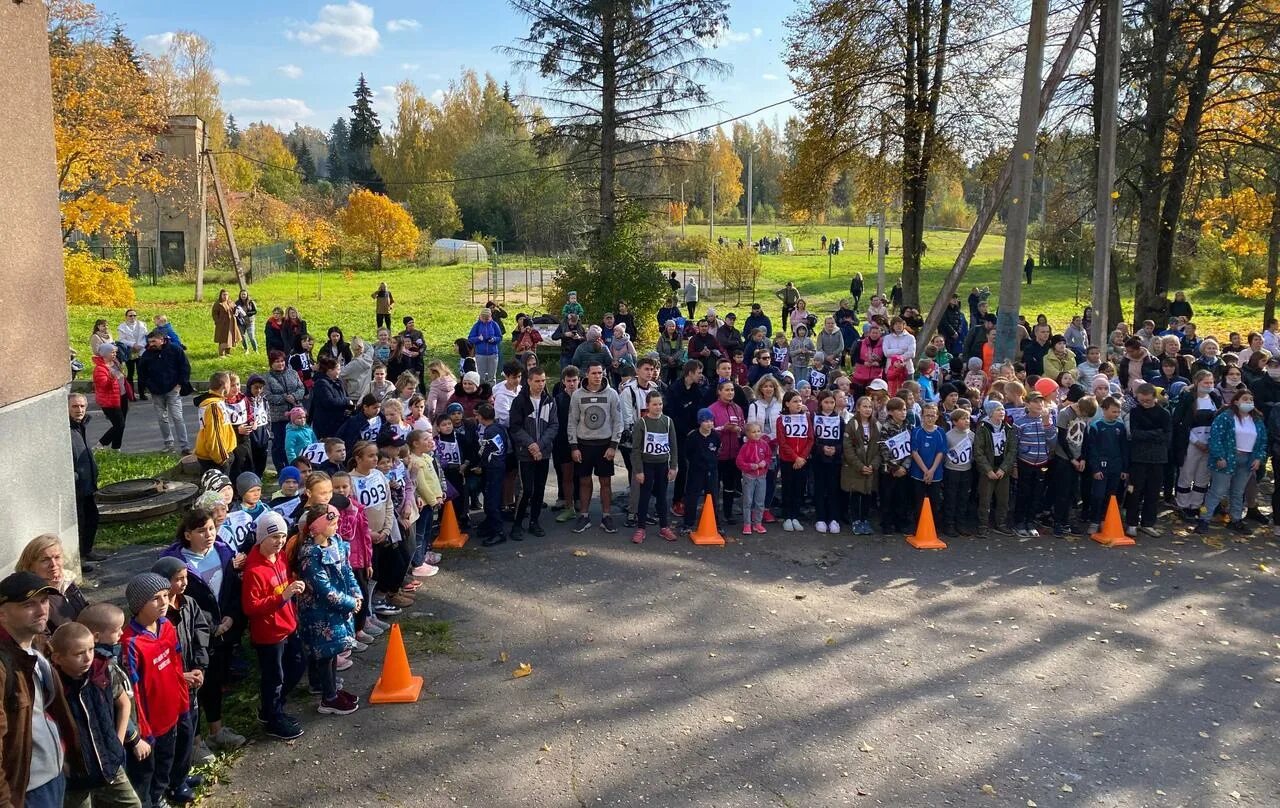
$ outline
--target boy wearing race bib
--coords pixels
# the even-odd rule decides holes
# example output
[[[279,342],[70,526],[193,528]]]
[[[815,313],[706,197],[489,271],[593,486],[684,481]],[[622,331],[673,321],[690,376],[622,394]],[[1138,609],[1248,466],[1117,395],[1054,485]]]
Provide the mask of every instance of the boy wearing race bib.
[[[1060,408],[1056,418],[1057,439],[1050,468],[1054,523],[1053,532],[1056,537],[1065,537],[1071,528],[1070,515],[1082,489],[1081,483],[1086,467],[1084,452],[1084,443],[1089,424],[1097,411],[1097,401],[1091,396],[1087,396],[1083,387],[1077,384],[1070,384],[1066,399],[1069,404]]]
[[[913,430],[911,440],[912,449],[910,474],[914,482],[915,497],[912,524],[917,523],[923,500],[927,497],[934,506],[941,506],[942,487],[940,483],[944,475],[943,463],[948,449],[945,434],[937,425],[938,409],[936,404],[924,403],[921,410],[922,426]]]
[[[970,511],[973,475],[973,447],[974,435],[970,428],[970,414],[966,409],[958,408],[951,412],[952,428],[946,432],[947,451],[944,463],[943,532],[950,535],[972,535],[970,525],[972,518]]]
[[[331,476],[340,471],[345,470],[345,463],[347,455],[346,446],[343,440],[338,437],[331,437],[322,442],[323,458],[313,466],[314,470],[323,472]]]
[[[912,483],[907,471],[911,463],[911,431],[907,421],[907,403],[902,397],[890,397],[885,405],[888,416],[880,426],[881,452],[883,463],[880,485],[881,532],[885,534],[906,533],[914,528],[911,518]]]
[[[288,412],[289,424],[286,429],[285,454],[287,462],[291,463],[309,446],[318,442],[315,432],[306,422],[307,412],[301,407],[294,407]]]
[[[507,541],[502,518],[502,490],[511,444],[508,430],[497,422],[494,407],[485,402],[477,405],[475,410],[481,430],[479,465],[483,471],[483,499],[485,519],[479,528],[483,546],[493,546]]]
[[[1017,431],[1007,422],[1005,409],[1000,401],[988,400],[983,406],[988,417],[974,431],[974,462],[978,484],[978,522],[977,535],[984,538],[987,534],[993,495],[995,499],[994,530],[1001,535],[1013,535],[1008,525],[1010,481],[1015,467],[1017,453]]]
[[[446,497],[454,506],[455,513],[460,529],[464,530],[469,527],[469,519],[463,470],[463,453],[452,420],[448,414],[442,414],[436,418],[436,441],[435,456],[441,466],[446,484]],[[452,496],[448,496],[448,488],[452,488]]]
[[[640,494],[637,506],[637,523],[631,540],[638,544],[644,541],[650,500],[656,496],[660,536],[667,541],[676,541],[676,536],[670,527],[667,500],[667,484],[675,480],[678,464],[676,431],[672,419],[663,414],[664,399],[662,393],[655,389],[648,393],[644,415],[636,421],[632,435],[632,466],[636,469],[635,480],[640,486]]]
[[[280,471],[278,481],[279,489],[269,503],[272,508],[297,497],[301,487],[302,479],[300,471],[292,466],[286,466]]]

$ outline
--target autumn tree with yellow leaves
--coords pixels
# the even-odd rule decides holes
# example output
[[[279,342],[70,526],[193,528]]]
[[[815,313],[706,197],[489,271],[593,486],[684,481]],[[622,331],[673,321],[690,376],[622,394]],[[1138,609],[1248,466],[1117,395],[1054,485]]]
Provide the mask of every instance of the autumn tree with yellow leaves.
[[[172,184],[172,172],[164,171],[164,160],[156,151],[156,138],[166,127],[165,111],[130,41],[119,32],[112,33],[105,18],[91,5],[80,0],[53,0],[49,4],[49,30],[55,142],[63,237],[68,238],[74,233],[117,237],[134,227],[136,202],[139,196],[162,191]]]
[[[352,191],[347,200],[347,206],[337,214],[339,225],[355,249],[371,256],[375,269],[382,269],[383,258],[403,259],[413,257],[418,246],[419,232],[405,208],[383,195],[363,188],[359,188]]]

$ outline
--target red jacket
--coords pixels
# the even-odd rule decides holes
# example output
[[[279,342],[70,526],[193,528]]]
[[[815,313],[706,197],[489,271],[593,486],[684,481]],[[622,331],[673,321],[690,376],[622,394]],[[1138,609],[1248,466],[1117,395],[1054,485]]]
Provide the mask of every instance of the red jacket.
[[[122,398],[127,381],[123,379],[117,379],[106,364],[103,357],[95,355],[92,359],[94,366],[92,377],[95,398],[98,405],[101,409],[117,409],[121,407]]]
[[[808,459],[815,442],[812,415],[807,412],[798,414],[804,418],[803,425],[793,425],[789,435],[784,421],[790,414],[784,411],[779,417],[776,423],[776,431],[780,461],[791,463],[800,458]]]
[[[155,635],[132,619],[125,628],[122,638],[124,667],[134,685],[138,713],[137,718],[140,735],[149,742],[173,729],[181,715],[189,710],[189,689],[183,677],[184,669],[179,640],[174,626],[166,618],[160,618]]]
[[[737,467],[741,470],[744,476],[751,478],[759,478],[768,473],[768,466],[772,459],[772,449],[769,441],[762,436],[760,440],[745,440],[742,445],[737,455],[736,460]],[[752,467],[761,463],[765,464],[765,469],[761,470]]]
[[[296,609],[292,600],[285,601],[281,595],[290,580],[287,561],[282,550],[271,562],[264,556],[256,544],[248,553],[242,575],[242,607],[247,618],[251,642],[257,645],[273,645],[282,641],[297,629]]]

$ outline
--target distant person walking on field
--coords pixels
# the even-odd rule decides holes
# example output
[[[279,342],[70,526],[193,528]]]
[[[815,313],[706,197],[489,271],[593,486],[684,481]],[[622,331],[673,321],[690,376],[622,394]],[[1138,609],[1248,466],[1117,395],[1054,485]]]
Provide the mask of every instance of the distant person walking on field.
[[[381,282],[377,291],[370,295],[375,300],[376,312],[376,327],[391,329],[391,317],[394,306],[394,298],[386,283]]]
[[[795,308],[800,296],[792,281],[788,281],[783,288],[775,291],[775,296],[781,300],[782,304],[782,315],[781,320],[784,324],[788,323],[790,314]]]
[[[850,287],[850,294],[853,299],[853,311],[857,311],[860,303],[860,299],[864,291],[864,280],[861,273],[857,271],[851,280]]]
[[[1035,268],[1035,262],[1032,257],[1028,256],[1024,268],[1024,273],[1027,285],[1032,285],[1032,280],[1033,272]]]
[[[690,276],[686,279],[686,283],[684,287],[684,300],[688,317],[691,321],[694,318],[698,302],[698,287],[694,278]]]

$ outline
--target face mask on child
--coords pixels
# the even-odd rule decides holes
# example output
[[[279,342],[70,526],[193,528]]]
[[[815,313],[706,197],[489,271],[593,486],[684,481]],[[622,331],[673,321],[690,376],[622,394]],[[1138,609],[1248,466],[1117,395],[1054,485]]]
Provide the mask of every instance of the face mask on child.
[[[1250,401],[1243,401],[1238,404],[1238,407],[1241,412],[1246,414],[1251,413],[1254,409],[1254,402]]]

